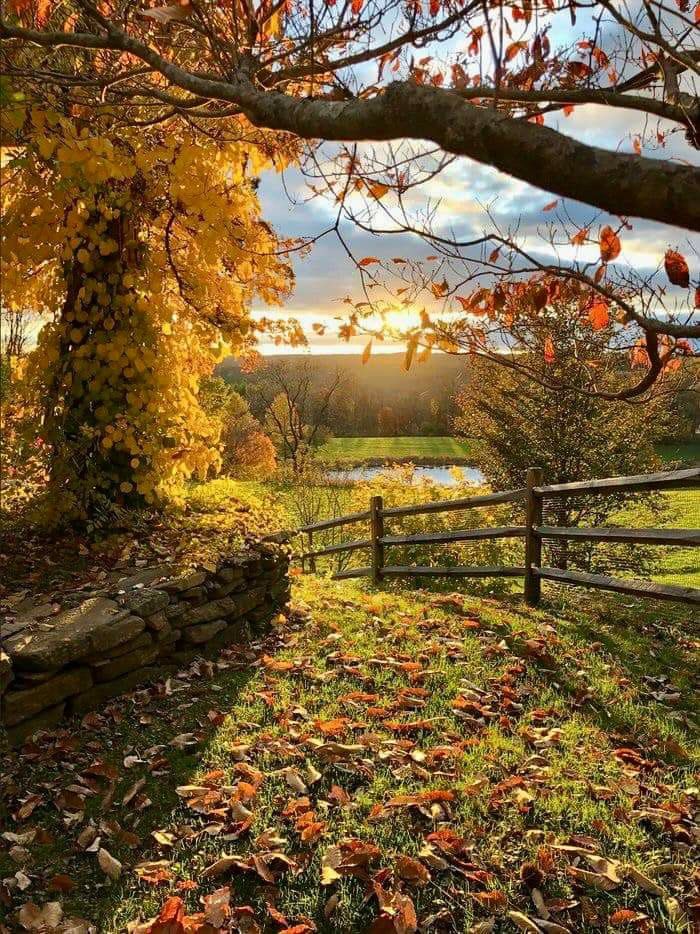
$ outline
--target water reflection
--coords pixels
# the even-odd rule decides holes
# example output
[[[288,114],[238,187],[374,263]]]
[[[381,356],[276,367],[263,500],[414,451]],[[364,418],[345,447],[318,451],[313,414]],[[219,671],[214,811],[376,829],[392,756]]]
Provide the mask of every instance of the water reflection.
[[[442,466],[418,466],[413,468],[412,483],[416,484],[423,480],[429,480],[437,484],[448,486],[455,486],[459,483],[464,482],[480,485],[484,483],[483,473],[473,467],[450,465]],[[356,482],[374,477],[381,473],[391,472],[392,468],[388,466],[367,466],[343,469],[333,469],[328,471],[329,477],[340,482]]]

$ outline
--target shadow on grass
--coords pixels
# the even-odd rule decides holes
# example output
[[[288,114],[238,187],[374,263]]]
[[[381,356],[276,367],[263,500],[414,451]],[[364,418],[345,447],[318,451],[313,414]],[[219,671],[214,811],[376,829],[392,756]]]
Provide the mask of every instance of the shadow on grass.
[[[191,784],[198,772],[206,771],[211,747],[216,745],[221,716],[237,710],[242,693],[258,669],[250,665],[188,680],[171,679],[177,689],[170,695],[159,694],[144,703],[119,697],[97,712],[106,722],[92,720],[86,729],[77,718],[65,721],[48,742],[9,753],[0,764],[0,826],[17,834],[36,827],[42,830],[38,841],[30,843],[31,858],[26,871],[37,880],[12,907],[19,908],[23,901],[61,900],[65,916],[82,917],[96,925],[98,931],[126,930],[126,921],[147,916],[149,906],[155,915],[168,893],[168,886],[134,885],[133,866],[144,860],[169,859],[168,850],[158,846],[151,833],[177,823],[177,811],[181,801],[176,792],[177,786]],[[123,864],[122,879],[111,883],[100,869],[95,853],[84,853],[75,842],[79,832],[92,821],[98,829],[100,845]],[[83,819],[69,817],[70,807],[59,806],[58,794],[71,783],[90,788]],[[17,812],[17,800],[35,793],[43,798],[36,811],[24,821],[15,821],[10,815]],[[0,848],[0,879],[15,875],[19,866]],[[174,737],[194,733],[198,741],[189,746],[185,742],[172,746]],[[136,783],[143,782],[134,798],[127,800]],[[101,776],[96,778],[90,768],[98,764]],[[142,761],[124,763],[128,755]],[[121,918],[117,927],[112,926],[116,915]]]
[[[546,595],[536,618],[553,624],[562,638],[579,646],[595,645],[600,660],[610,659],[614,665],[610,675],[620,683],[619,702],[609,696],[603,701],[595,696],[579,707],[579,712],[608,733],[616,733],[635,742],[648,744],[659,737],[649,736],[649,729],[655,724],[665,727],[670,736],[697,743],[698,732],[693,705],[700,683],[700,656],[697,649],[698,627],[692,608],[643,600],[626,599],[606,594]],[[557,665],[548,670],[563,692],[574,698],[580,694],[581,682],[572,666]],[[663,744],[654,747],[655,756],[671,763],[687,761],[672,742]],[[510,612],[525,623],[532,623],[533,611],[514,600]],[[631,689],[635,700],[622,701],[622,697]],[[664,700],[664,693],[681,695],[669,701]]]

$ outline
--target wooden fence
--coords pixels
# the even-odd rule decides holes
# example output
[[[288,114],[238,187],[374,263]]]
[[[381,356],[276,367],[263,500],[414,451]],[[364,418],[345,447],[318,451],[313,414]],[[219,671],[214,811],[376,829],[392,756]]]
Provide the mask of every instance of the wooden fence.
[[[696,605],[700,605],[700,588],[689,587],[620,578],[542,565],[542,543],[546,540],[585,541],[606,543],[619,542],[663,546],[696,547],[700,545],[700,528],[656,528],[568,527],[543,525],[543,506],[545,499],[562,500],[588,495],[614,495],[647,491],[686,488],[700,489],[700,467],[654,474],[610,478],[544,486],[540,468],[529,468],[524,488],[458,499],[384,508],[381,495],[370,498],[369,510],[322,521],[298,529],[307,536],[308,548],[300,557],[315,572],[316,559],[359,550],[368,551],[370,563],[365,566],[338,571],[333,577],[340,579],[370,576],[376,585],[386,578],[431,577],[479,578],[500,577],[524,578],[524,597],[531,606],[539,603],[542,580]],[[401,566],[384,563],[386,548],[410,545],[437,545],[505,538],[524,539],[524,566]],[[508,503],[523,505],[526,524],[401,535],[386,534],[384,522],[393,518],[471,509]],[[348,541],[313,550],[314,533],[357,523],[369,523],[369,537]]]

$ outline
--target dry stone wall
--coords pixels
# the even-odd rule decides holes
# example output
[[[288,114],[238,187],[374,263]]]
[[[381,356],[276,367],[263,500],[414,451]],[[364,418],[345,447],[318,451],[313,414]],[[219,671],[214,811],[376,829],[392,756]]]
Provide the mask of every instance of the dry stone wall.
[[[230,643],[245,643],[282,609],[289,599],[289,548],[278,542],[262,542],[220,561],[216,568],[178,570],[166,565],[141,571],[47,619],[23,624],[21,619],[4,623],[0,639],[0,728],[10,745],[17,745],[37,731],[55,726],[64,716],[81,715],[111,699],[203,655],[213,656]]]

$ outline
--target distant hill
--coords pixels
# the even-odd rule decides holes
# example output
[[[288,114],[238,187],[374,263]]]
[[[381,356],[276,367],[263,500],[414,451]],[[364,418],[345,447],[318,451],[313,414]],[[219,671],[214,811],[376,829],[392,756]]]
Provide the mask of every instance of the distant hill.
[[[374,355],[364,366],[360,355],[328,354],[308,357],[301,355],[283,355],[267,358],[270,364],[284,363],[292,367],[304,365],[309,360],[320,388],[338,370],[346,379],[343,398],[335,408],[332,429],[336,435],[421,434],[449,434],[452,396],[468,379],[469,363],[467,357],[435,353],[423,363],[414,363],[408,373],[403,369],[404,353]],[[216,371],[229,382],[241,384],[255,410],[254,382],[264,378],[264,366],[250,374],[242,373],[236,358],[227,358]]]
[[[360,355],[341,354],[313,355],[311,359],[320,376],[339,371],[362,383],[364,387],[394,394],[409,391],[413,394],[433,390],[439,386],[452,385],[466,377],[469,366],[468,357],[445,354],[433,354],[423,363],[414,363],[408,373],[403,369],[404,353],[374,354],[364,366]],[[237,358],[229,357],[218,366],[217,373],[230,381],[245,381],[250,378],[241,372]],[[293,364],[306,357],[291,354],[266,358],[273,361],[286,361]]]

